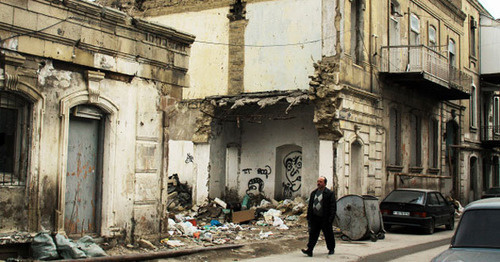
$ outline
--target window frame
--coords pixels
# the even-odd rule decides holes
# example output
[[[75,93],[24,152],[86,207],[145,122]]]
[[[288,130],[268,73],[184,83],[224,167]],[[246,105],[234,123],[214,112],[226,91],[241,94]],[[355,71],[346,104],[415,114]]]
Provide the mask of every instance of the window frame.
[[[421,28],[420,23],[420,19],[415,13],[411,13],[410,16],[410,21],[409,25],[410,29],[410,37],[409,39],[410,43],[408,44],[413,45],[419,45],[421,44],[420,39]],[[412,37],[414,38],[412,41]]]
[[[12,113],[15,123],[15,129],[13,133],[14,138],[10,150],[8,150],[6,145],[7,151],[11,151],[10,154],[12,171],[9,169],[0,167],[0,186],[25,186],[28,177],[31,152],[31,135],[32,126],[31,122],[34,104],[24,97],[18,94],[4,91],[0,91],[0,108],[10,110],[16,110]],[[0,120],[6,113],[5,111],[0,116]]]

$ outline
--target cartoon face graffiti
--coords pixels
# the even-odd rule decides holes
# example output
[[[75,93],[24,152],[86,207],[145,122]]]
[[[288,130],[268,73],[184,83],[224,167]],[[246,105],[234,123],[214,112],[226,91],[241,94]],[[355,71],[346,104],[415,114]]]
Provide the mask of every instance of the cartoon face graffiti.
[[[262,192],[264,184],[263,180],[260,178],[256,177],[251,179],[248,181],[248,189],[246,190],[246,194],[250,196],[254,196],[258,195]]]
[[[294,151],[285,156],[283,162],[285,169],[286,180],[283,184],[285,197],[290,197],[301,188],[301,179],[302,157],[302,151]]]

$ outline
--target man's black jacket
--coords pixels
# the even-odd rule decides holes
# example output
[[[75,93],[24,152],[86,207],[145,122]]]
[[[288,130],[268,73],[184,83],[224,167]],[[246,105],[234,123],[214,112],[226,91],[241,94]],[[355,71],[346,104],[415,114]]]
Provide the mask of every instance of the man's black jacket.
[[[321,216],[325,219],[328,218],[328,223],[332,223],[335,217],[336,213],[336,200],[335,195],[333,191],[327,188],[325,188],[323,192],[323,197],[321,203],[323,215]],[[307,220],[310,220],[313,215],[313,204],[315,196],[316,193],[318,189],[317,189],[313,191],[312,192],[310,196],[307,214]]]

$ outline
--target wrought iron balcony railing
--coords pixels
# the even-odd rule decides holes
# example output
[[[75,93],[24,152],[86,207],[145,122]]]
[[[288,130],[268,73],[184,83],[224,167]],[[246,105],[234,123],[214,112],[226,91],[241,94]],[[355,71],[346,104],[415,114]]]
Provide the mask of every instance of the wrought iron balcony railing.
[[[467,98],[470,93],[470,87],[472,79],[469,75],[449,65],[448,58],[435,50],[424,45],[402,45],[400,46],[386,46],[381,48],[381,65],[380,72],[385,73],[394,74],[417,73],[421,74],[423,78],[445,88],[442,92],[447,92],[448,89],[452,97]],[[413,80],[408,78],[408,82]]]

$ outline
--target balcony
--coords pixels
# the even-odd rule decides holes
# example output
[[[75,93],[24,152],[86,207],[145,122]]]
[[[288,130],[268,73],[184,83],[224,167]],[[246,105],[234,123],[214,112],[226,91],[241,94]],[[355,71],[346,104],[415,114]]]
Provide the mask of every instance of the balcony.
[[[481,129],[481,140],[483,144],[486,148],[489,148],[500,147],[500,126],[496,125],[493,125],[489,126],[482,126]]]
[[[417,46],[390,46],[382,47],[380,75],[389,81],[413,88],[437,98],[443,100],[469,99],[470,93],[470,88],[472,77],[449,65],[447,57],[432,49],[423,45]]]

